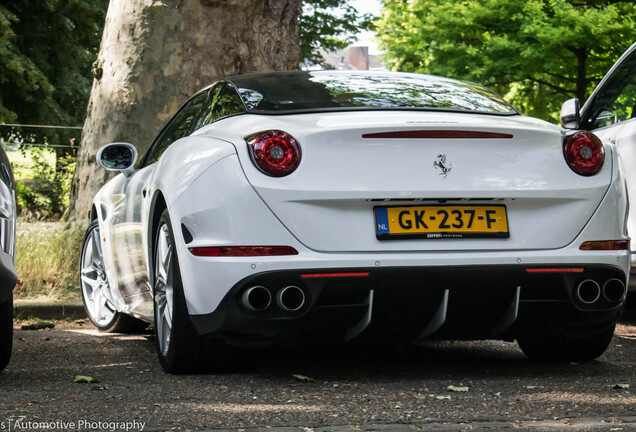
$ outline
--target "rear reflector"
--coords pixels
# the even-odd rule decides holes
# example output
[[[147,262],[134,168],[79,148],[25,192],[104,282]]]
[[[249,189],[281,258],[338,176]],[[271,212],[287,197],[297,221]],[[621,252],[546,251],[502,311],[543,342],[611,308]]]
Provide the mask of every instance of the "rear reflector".
[[[630,250],[630,240],[609,240],[607,241],[589,241],[582,243],[579,249],[582,250]]]
[[[189,250],[194,256],[213,257],[239,257],[262,256],[298,255],[298,251],[292,247],[286,246],[224,246],[220,247],[197,247],[189,248]]]
[[[470,131],[434,130],[421,130],[419,131],[401,131],[374,133],[361,135],[364,138],[422,138],[445,139],[512,139],[514,135],[490,132]]]
[[[529,273],[581,273],[585,270],[582,268],[528,268],[525,270]]]
[[[345,272],[343,273],[327,273],[305,274],[301,274],[301,278],[325,278],[348,277],[368,277],[370,272]]]

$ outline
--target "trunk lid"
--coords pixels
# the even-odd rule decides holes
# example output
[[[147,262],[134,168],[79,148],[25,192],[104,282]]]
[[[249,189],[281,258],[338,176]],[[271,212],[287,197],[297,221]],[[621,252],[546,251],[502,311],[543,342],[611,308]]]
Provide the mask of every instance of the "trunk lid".
[[[295,237],[311,250],[329,252],[349,252],[463,250],[508,250],[561,248],[573,241],[598,207],[611,181],[611,155],[609,151],[601,172],[589,177],[578,176],[567,165],[563,156],[562,129],[543,121],[525,117],[432,112],[376,111],[275,116],[249,115],[228,119],[207,132],[235,143],[245,173],[249,181],[271,210]],[[505,206],[509,236],[496,238],[422,238],[378,239],[374,208],[421,206],[444,206]],[[280,129],[293,135],[301,146],[302,156],[299,167],[288,176],[276,178],[263,174],[252,163],[243,136],[270,129]],[[370,133],[411,132],[434,134],[434,138],[362,138]],[[512,137],[482,137],[477,134],[467,138],[444,137],[457,131],[504,134]],[[244,132],[240,137],[232,134],[232,122]]]

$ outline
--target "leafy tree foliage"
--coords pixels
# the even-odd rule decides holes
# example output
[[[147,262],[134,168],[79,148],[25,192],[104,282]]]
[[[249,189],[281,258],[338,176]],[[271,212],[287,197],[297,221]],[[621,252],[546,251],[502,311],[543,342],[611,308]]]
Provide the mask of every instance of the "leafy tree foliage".
[[[91,66],[97,56],[108,0],[0,0],[0,123],[45,124],[81,126],[85,116],[92,79]],[[79,131],[28,129],[28,134],[37,141],[46,140],[52,143],[67,144],[71,136],[79,136]],[[3,129],[0,134],[4,135],[7,131]]]
[[[319,51],[323,49],[329,51],[345,48],[355,40],[355,34],[361,29],[370,28],[373,16],[368,14],[359,14],[355,8],[349,4],[347,0],[304,0],[299,25],[299,32],[301,48],[301,60],[307,60],[316,64],[322,64],[322,58]]]
[[[605,0],[385,0],[382,15],[377,23],[381,45],[387,52],[385,59],[392,69],[435,74],[478,82],[496,90],[526,114],[556,121],[561,103],[567,98],[578,97],[582,102],[623,51],[636,40],[636,5],[633,1]]]
[[[84,119],[93,77],[90,68],[97,57],[108,0],[0,0],[0,123],[47,124],[82,126]],[[318,49],[322,48],[328,50],[344,48],[353,40],[353,36],[359,29],[370,25],[371,16],[359,14],[346,0],[305,0],[300,20],[301,58],[319,63]],[[23,137],[26,131],[32,140],[66,144],[71,136],[77,136],[79,132],[55,130],[28,129],[22,132]],[[0,136],[7,132],[3,129]]]

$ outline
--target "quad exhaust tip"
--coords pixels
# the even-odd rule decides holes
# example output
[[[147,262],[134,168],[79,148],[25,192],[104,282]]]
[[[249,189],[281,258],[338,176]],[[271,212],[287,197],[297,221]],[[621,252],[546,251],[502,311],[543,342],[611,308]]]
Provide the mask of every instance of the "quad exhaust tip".
[[[603,283],[602,287],[595,281],[591,279],[586,279],[579,283],[575,290],[575,297],[581,303],[589,305],[598,302],[601,298],[605,301],[611,303],[617,303],[623,300],[625,297],[627,289],[623,281],[616,278],[611,278]]]
[[[601,288],[597,282],[591,279],[587,279],[579,283],[575,290],[576,299],[585,304],[591,304],[596,302],[600,298],[601,294]]]
[[[626,294],[626,286],[621,280],[614,278],[607,280],[603,285],[602,290],[603,296],[607,301],[612,302],[618,302],[622,300]]]
[[[294,312],[300,310],[304,306],[306,299],[304,291],[297,286],[291,285],[283,288],[277,293],[276,301],[278,306],[283,310],[287,312]]]
[[[266,310],[271,304],[272,297],[270,291],[263,286],[254,286],[249,288],[243,293],[242,298],[242,303],[245,308],[253,312],[260,312]]]

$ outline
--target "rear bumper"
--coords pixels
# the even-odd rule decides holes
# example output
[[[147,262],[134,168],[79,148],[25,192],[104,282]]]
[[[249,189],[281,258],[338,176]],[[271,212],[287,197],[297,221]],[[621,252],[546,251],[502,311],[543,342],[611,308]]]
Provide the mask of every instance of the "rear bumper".
[[[366,268],[338,269],[338,272],[357,273],[352,277],[302,277],[308,274],[333,273],[334,269],[318,269],[263,272],[243,279],[230,290],[213,313],[190,316],[199,334],[223,338],[232,345],[257,346],[319,340],[342,341],[356,338],[385,339],[396,341],[415,341],[429,339],[513,339],[521,333],[530,331],[569,335],[584,333],[615,324],[624,308],[624,297],[613,301],[608,300],[601,294],[599,300],[587,304],[577,299],[574,291],[581,281],[591,279],[603,286],[604,282],[613,278],[626,282],[626,274],[620,268],[608,265],[589,265],[580,273],[529,273],[526,269],[538,266],[504,266],[422,267]],[[273,297],[270,306],[258,312],[247,309],[242,300],[244,290],[257,285],[267,287]],[[278,306],[275,299],[282,288],[291,285],[301,288],[305,295],[305,303],[297,312],[286,312]]]

